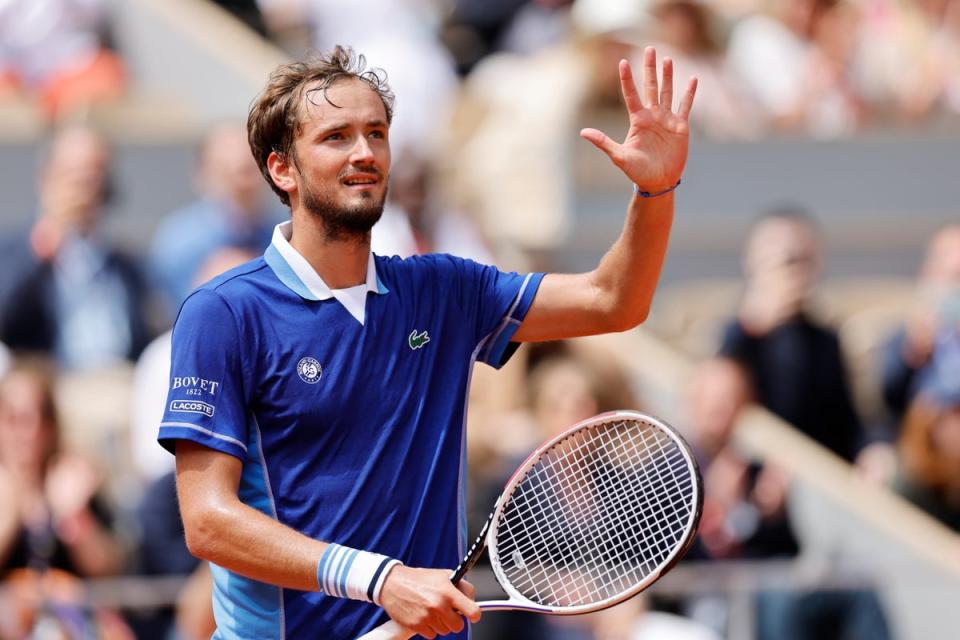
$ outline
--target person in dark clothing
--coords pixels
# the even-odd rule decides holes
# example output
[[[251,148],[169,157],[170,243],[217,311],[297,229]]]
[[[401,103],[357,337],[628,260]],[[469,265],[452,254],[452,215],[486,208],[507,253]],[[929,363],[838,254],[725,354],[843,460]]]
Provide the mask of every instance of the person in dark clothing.
[[[109,193],[108,170],[111,155],[104,140],[92,130],[74,128],[62,131],[55,138],[39,175],[38,217],[31,230],[16,240],[18,248],[0,256],[3,278],[0,290],[0,338],[11,350],[40,352],[54,356],[61,365],[71,368],[89,368],[136,357],[151,338],[147,317],[147,290],[137,265],[105,241],[100,235],[100,224]]]
[[[83,577],[113,576],[121,570],[125,556],[122,546],[110,529],[110,515],[99,492],[101,480],[90,464],[78,455],[65,452],[60,448],[59,425],[53,401],[53,383],[46,366],[34,361],[18,361],[0,381],[0,579],[13,570],[26,568],[41,572],[56,568]]]
[[[821,264],[822,246],[814,220],[802,211],[784,210],[766,215],[755,224],[748,239],[744,260],[746,287],[738,315],[725,329],[719,355],[734,359],[745,367],[754,381],[757,402],[846,460],[853,461],[865,439],[854,405],[838,337],[832,329],[816,324],[807,311]]]
[[[689,388],[690,433],[698,456],[704,481],[704,503],[699,535],[687,558],[705,560],[757,560],[794,558],[801,550],[789,518],[787,505],[791,478],[772,464],[761,464],[744,456],[731,441],[739,411],[756,398],[757,384],[744,366],[729,358],[720,357],[702,363],[695,372]],[[756,637],[762,640],[887,640],[890,632],[880,601],[873,591],[862,589],[803,592],[766,590],[756,593]]]

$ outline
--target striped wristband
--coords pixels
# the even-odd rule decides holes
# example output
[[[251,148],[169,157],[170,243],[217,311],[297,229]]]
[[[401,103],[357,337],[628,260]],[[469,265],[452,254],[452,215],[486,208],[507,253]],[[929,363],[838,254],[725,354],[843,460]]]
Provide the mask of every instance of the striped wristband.
[[[390,569],[401,562],[395,559],[375,553],[367,552],[336,544],[329,544],[319,562],[317,570],[318,584],[322,592],[337,597],[373,602],[379,605],[380,590]]]

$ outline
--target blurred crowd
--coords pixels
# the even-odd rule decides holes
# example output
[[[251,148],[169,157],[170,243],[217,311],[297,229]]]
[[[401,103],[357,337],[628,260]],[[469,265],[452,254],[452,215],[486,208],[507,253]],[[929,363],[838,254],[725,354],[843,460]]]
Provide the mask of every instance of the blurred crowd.
[[[722,139],[750,139],[776,132],[823,137],[840,137],[877,126],[906,125],[956,119],[960,110],[960,4],[955,0],[495,0],[355,0],[347,12],[337,0],[212,0],[296,57],[311,49],[327,50],[337,43],[349,43],[373,60],[391,60],[391,83],[407,106],[399,114],[396,141],[424,145],[442,109],[454,107],[458,86],[474,84],[508,64],[522,74],[548,74],[572,55],[581,60],[564,70],[569,78],[559,86],[572,109],[589,83],[604,81],[593,73],[592,59],[625,52],[639,45],[654,44],[674,58],[679,76],[696,75],[701,79],[700,101],[692,123],[703,134]],[[8,0],[0,5],[0,98],[30,99],[52,120],[96,102],[121,100],[136,82],[112,31],[108,0]],[[503,92],[518,78],[505,78]],[[497,96],[490,96],[490,106],[497,107]]]
[[[0,0],[0,99],[27,100],[58,126],[44,148],[35,181],[35,210],[28,223],[0,241],[0,638],[201,638],[211,633],[208,575],[183,544],[170,457],[154,441],[168,385],[171,322],[192,287],[263,252],[284,212],[270,194],[249,153],[244,127],[224,122],[207,130],[195,153],[196,199],[161,219],[136,256],[104,232],[104,213],[113,196],[111,145],[101,133],[77,123],[92,104],[120,100],[131,90],[130,71],[110,32],[108,3],[97,0]],[[956,124],[960,110],[960,0],[351,0],[349,12],[337,0],[219,0],[219,4],[292,53],[347,41],[388,71],[399,105],[391,139],[396,159],[387,209],[373,236],[374,252],[404,255],[442,251],[517,268],[547,267],[568,226],[571,128],[584,111],[618,107],[616,61],[650,42],[675,59],[677,74],[702,80],[693,122],[697,135],[749,141],[776,133],[837,138],[875,127]],[[733,436],[745,408],[763,406],[858,470],[868,481],[897,492],[951,528],[960,531],[960,227],[948,224],[931,237],[909,304],[878,340],[871,368],[882,410],[863,411],[839,330],[815,305],[826,248],[815,214],[795,206],[760,214],[745,240],[736,312],[723,320],[707,349],[687,354],[698,362],[684,392],[683,415],[672,417],[700,456],[706,495],[701,532],[690,558],[701,561],[792,559],[803,551],[788,510],[792,480],[785,471],[746,455]],[[523,348],[502,373],[477,369],[470,398],[471,531],[477,531],[504,479],[530,448],[563,428],[602,410],[646,407],[635,383],[611,355],[572,342]],[[650,640],[726,638],[727,618],[710,593],[665,603],[641,598],[603,614],[570,620],[490,614],[475,637]],[[891,638],[889,615],[874,589],[758,593],[755,632],[760,639]],[[161,605],[102,608],[85,597],[81,578],[182,575],[182,594]]]

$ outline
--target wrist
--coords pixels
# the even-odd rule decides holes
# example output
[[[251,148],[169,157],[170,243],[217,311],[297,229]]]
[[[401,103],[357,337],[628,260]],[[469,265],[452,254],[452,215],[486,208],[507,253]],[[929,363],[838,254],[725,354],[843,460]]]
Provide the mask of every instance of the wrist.
[[[681,183],[683,179],[679,179],[672,186],[660,187],[649,191],[641,188],[635,182],[633,186],[634,193],[639,197],[644,198],[655,198],[673,192]]]
[[[380,604],[380,594],[387,575],[394,566],[402,564],[400,561],[386,556],[331,543],[320,558],[317,569],[317,578],[319,590],[329,595]]]

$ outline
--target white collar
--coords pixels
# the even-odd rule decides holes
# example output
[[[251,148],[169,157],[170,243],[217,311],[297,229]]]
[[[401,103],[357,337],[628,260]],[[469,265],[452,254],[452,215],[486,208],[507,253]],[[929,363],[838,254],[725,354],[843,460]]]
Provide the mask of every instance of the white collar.
[[[276,225],[271,243],[265,255],[265,259],[281,281],[290,289],[305,299],[318,301],[336,298],[363,325],[366,306],[360,301],[365,301],[365,293],[385,294],[389,292],[378,277],[373,253],[369,253],[366,281],[364,285],[343,289],[331,289],[316,272],[306,259],[289,243],[292,236],[292,222],[289,221]],[[360,300],[355,296],[358,292],[363,295]]]

